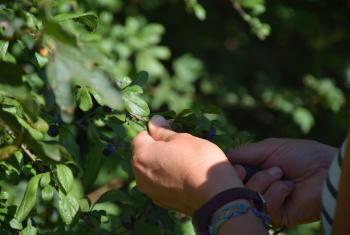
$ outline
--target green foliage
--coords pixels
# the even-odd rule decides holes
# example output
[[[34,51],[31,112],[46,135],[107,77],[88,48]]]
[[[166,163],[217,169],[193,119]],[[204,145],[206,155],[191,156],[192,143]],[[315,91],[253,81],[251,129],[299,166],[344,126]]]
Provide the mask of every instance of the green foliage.
[[[305,10],[309,3],[299,7],[298,3],[272,3],[267,6],[263,0],[244,0],[228,2],[187,0],[182,1],[60,0],[20,0],[0,2],[0,234],[19,232],[26,235],[41,234],[194,234],[188,218],[175,212],[159,208],[137,190],[131,167],[131,140],[140,130],[144,130],[150,116],[159,113],[171,119],[174,130],[188,132],[213,141],[225,151],[231,147],[272,135],[316,138],[337,144],[343,137],[346,120],[344,116],[345,93],[349,86],[341,80],[347,74],[348,62],[344,52],[349,50],[347,28],[339,24],[334,29]],[[318,224],[290,230],[287,234],[306,234],[317,230]],[[337,22],[343,20],[344,9],[337,5],[338,14]],[[318,14],[324,14],[321,5]],[[332,127],[327,129],[324,123]]]

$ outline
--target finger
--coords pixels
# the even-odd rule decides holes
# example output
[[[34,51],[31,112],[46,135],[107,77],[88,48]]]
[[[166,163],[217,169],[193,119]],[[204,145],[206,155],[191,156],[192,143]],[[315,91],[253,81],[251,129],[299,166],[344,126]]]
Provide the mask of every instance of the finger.
[[[227,155],[229,160],[234,164],[243,164],[260,165],[266,161],[267,159],[275,150],[280,144],[281,139],[270,138],[265,140],[255,143],[244,145],[228,151]]]
[[[282,178],[283,174],[282,170],[278,167],[273,167],[266,170],[263,170],[258,172],[254,175],[251,178],[246,184],[246,187],[258,192],[263,193],[275,182]]]
[[[150,134],[154,140],[160,140],[167,141],[177,132],[172,131],[170,128],[169,122],[163,117],[158,115],[156,115],[152,117],[148,125],[150,133]]]
[[[263,195],[265,200],[266,200],[268,213],[273,219],[274,224],[278,225],[281,223],[283,211],[284,211],[283,207],[287,197],[293,192],[294,188],[294,183],[290,181],[277,181],[271,184],[271,185]]]
[[[132,142],[133,150],[135,153],[135,150],[143,147],[154,142],[154,139],[149,135],[147,131],[142,131],[135,137],[134,138]]]
[[[238,164],[237,164],[235,165],[234,166],[234,167],[238,175],[241,180],[242,182],[246,176],[246,172],[243,166]]]

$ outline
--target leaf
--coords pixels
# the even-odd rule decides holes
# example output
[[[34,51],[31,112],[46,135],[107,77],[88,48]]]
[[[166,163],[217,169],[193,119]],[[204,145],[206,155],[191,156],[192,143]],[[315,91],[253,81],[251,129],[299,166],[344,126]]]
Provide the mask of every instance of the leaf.
[[[82,111],[86,112],[92,108],[93,106],[93,102],[89,92],[89,89],[86,87],[82,87],[78,89],[77,95],[77,99],[79,107]]]
[[[21,235],[35,235],[37,234],[37,230],[36,228],[32,226],[31,221],[32,220],[28,220],[27,227],[21,231]]]
[[[19,146],[13,145],[8,145],[10,146],[5,146],[0,148],[0,161],[6,160],[7,159],[11,156],[17,151],[18,147]]]
[[[117,78],[116,81],[117,86],[122,89],[126,88],[126,87],[132,83],[132,81],[130,77],[125,76],[121,78]]]
[[[48,60],[48,58],[43,56],[36,52],[35,53],[35,58],[34,62],[38,68],[42,68],[43,67],[47,64]]]
[[[126,87],[123,91],[124,95],[125,93],[129,93],[131,95],[135,95],[142,94],[143,92],[143,90],[141,86],[137,85],[134,85]]]
[[[100,105],[103,106],[104,104],[103,100],[101,96],[98,92],[91,88],[89,88],[89,90],[90,94],[94,97],[95,101]]]
[[[56,167],[56,172],[59,183],[61,187],[62,187],[66,194],[69,193],[72,187],[74,178],[71,169],[67,166],[63,164],[58,164]]]
[[[47,202],[52,200],[52,199],[54,195],[54,189],[51,185],[46,185],[42,190],[41,192],[41,196],[43,200]]]
[[[75,36],[71,33],[64,29],[59,23],[52,21],[44,21],[44,32],[48,35],[49,35],[58,41],[62,42],[69,45],[76,47],[77,45],[77,40]]]
[[[95,204],[99,203],[110,202],[118,202],[123,204],[127,204],[131,205],[132,204],[132,200],[129,199],[127,195],[123,192],[117,189],[113,189],[106,192],[97,200]]]
[[[52,88],[55,95],[56,102],[59,106],[61,110],[61,114],[64,115],[66,120],[70,121],[72,120],[75,107],[75,100],[72,94],[72,87],[79,86],[85,86],[90,88],[97,92],[101,97],[103,101],[103,104],[115,109],[120,110],[122,107],[120,96],[118,90],[113,85],[106,73],[98,69],[93,66],[96,62],[84,53],[84,49],[80,51],[73,47],[57,43],[56,50],[53,54],[53,58],[49,62],[47,66],[47,72],[48,80]]]
[[[98,18],[96,14],[89,12],[91,13],[67,13],[56,15],[54,18],[55,20],[60,21],[73,20],[80,23],[84,25],[91,31],[97,30],[96,29],[98,25]]]
[[[206,11],[203,6],[199,4],[195,4],[193,8],[193,10],[197,18],[202,21],[206,19]]]
[[[294,121],[298,124],[303,132],[304,133],[308,133],[314,124],[315,122],[314,118],[311,112],[308,110],[302,107],[298,107],[293,113],[293,117]]]
[[[93,183],[95,180],[97,176],[101,166],[101,161],[102,153],[104,146],[99,143],[94,144],[96,145],[92,145],[88,146],[88,149],[85,162],[84,163],[84,168],[83,183],[86,187],[87,186]],[[96,135],[95,134],[95,128],[92,127],[92,125],[89,125],[89,135],[92,136]]]
[[[9,42],[7,41],[0,40],[0,59],[3,59],[5,56],[7,52],[9,46]]]
[[[201,74],[203,70],[203,65],[201,61],[194,57],[190,55],[186,54],[175,60],[174,64],[173,62],[173,67],[177,77],[181,80],[188,82],[193,82],[197,80]]]
[[[50,182],[51,180],[50,173],[48,172],[46,173],[44,173],[41,178],[40,183],[40,187],[42,187],[42,188],[47,186]]]
[[[142,87],[147,83],[149,75],[148,74],[146,71],[140,71],[137,75],[135,81],[134,79],[133,84],[135,84],[141,87]]]
[[[78,202],[73,196],[69,195],[66,196],[63,192],[59,191],[59,197],[58,208],[60,216],[65,224],[71,224],[73,220],[79,209],[79,204]]]
[[[150,110],[147,104],[143,99],[138,96],[139,93],[142,92],[142,88],[136,85],[134,85],[123,90],[122,95],[123,101],[124,99],[125,106],[128,112],[137,116],[144,117],[148,116],[150,114]]]
[[[17,230],[22,230],[23,226],[21,222],[20,222],[15,218],[13,218],[9,223],[10,227]]]
[[[40,174],[31,178],[29,182],[28,183],[24,196],[15,214],[15,218],[20,222],[24,221],[26,219],[30,212],[34,207],[36,203],[36,197],[38,186],[40,180],[42,175]]]

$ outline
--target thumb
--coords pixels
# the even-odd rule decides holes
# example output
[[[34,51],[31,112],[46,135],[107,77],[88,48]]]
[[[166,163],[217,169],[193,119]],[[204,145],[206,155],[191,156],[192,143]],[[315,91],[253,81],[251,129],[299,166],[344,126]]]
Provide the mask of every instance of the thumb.
[[[256,165],[260,165],[266,161],[273,150],[271,148],[271,143],[267,143],[269,142],[265,140],[259,142],[245,145],[232,149],[228,151],[227,156],[229,160],[232,164],[243,164]]]
[[[156,115],[152,117],[148,125],[150,134],[154,140],[160,140],[167,141],[177,132],[172,131],[170,128],[169,122],[163,117],[159,115]]]

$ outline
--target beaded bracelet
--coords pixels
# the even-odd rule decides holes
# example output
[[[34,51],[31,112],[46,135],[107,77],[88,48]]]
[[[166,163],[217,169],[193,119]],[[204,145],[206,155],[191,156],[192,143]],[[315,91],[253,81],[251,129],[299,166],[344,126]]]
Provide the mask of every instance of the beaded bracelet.
[[[210,225],[209,226],[209,231],[210,235],[218,235],[220,230],[224,223],[235,217],[246,214],[250,209],[260,220],[261,220],[264,225],[265,228],[268,229],[270,228],[269,223],[270,225],[271,217],[262,212],[259,211],[255,208],[253,208],[245,204],[241,203],[237,203],[237,204],[227,206],[227,207],[221,210],[216,214],[212,220],[212,224]]]

